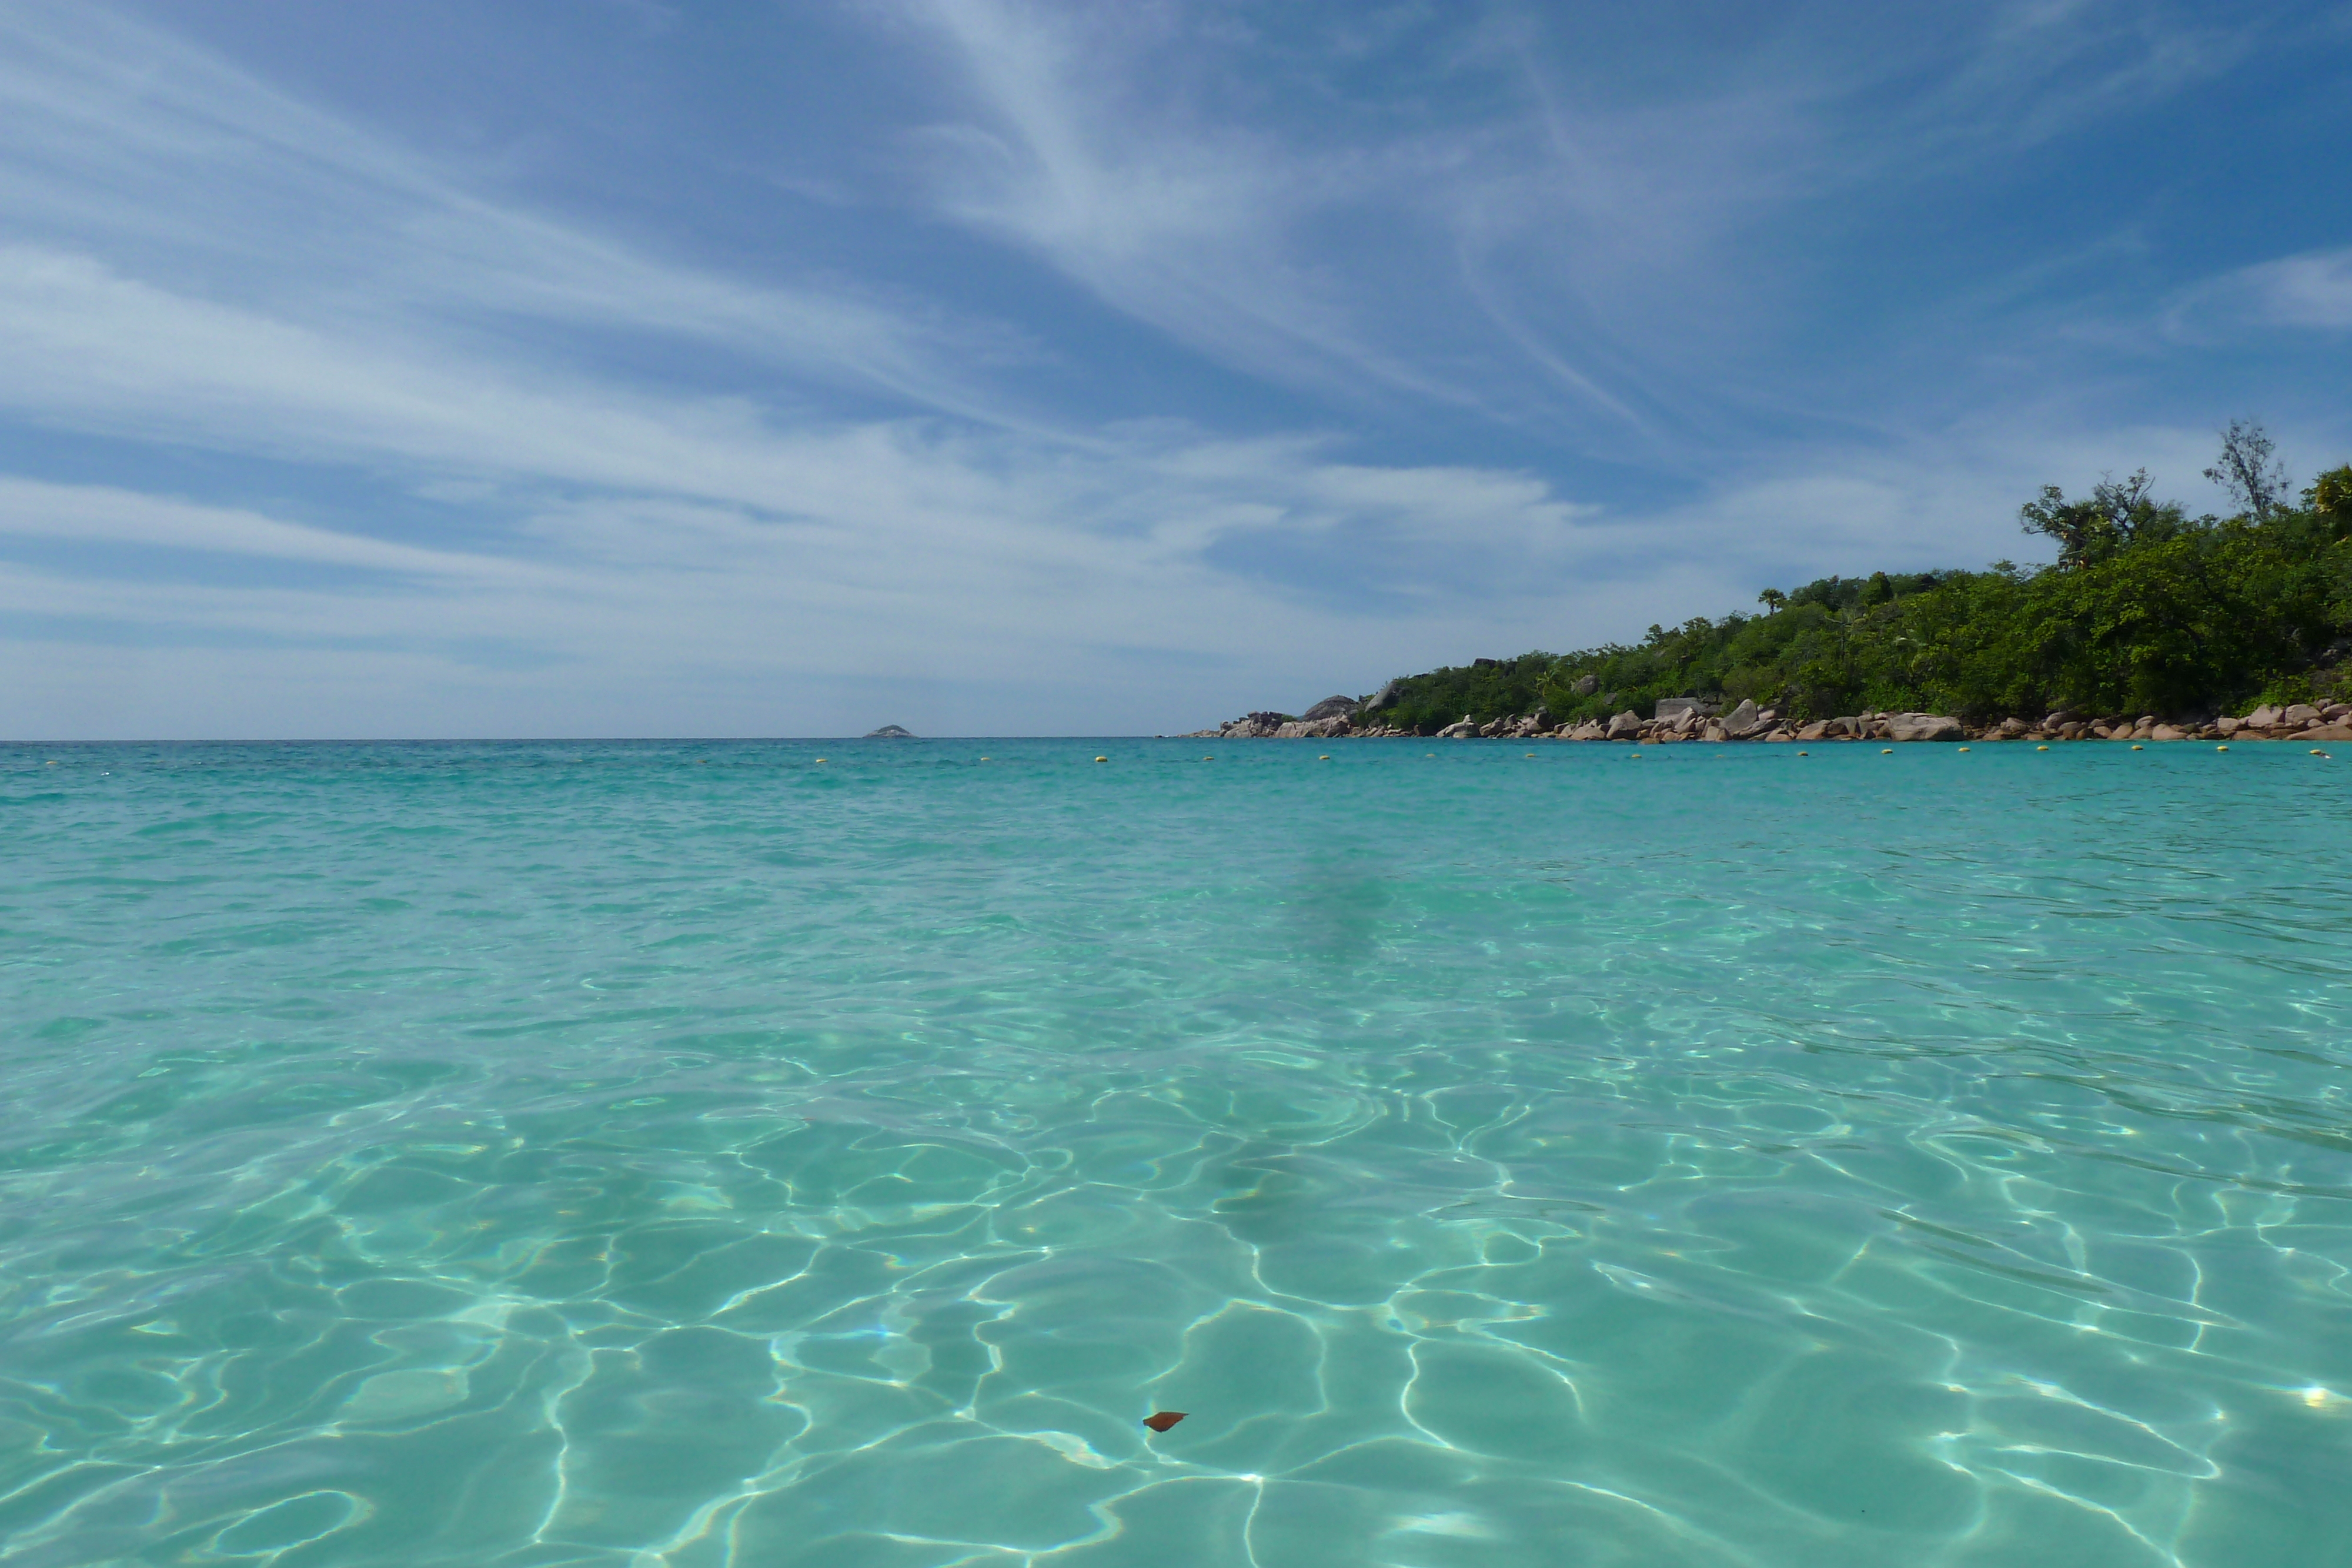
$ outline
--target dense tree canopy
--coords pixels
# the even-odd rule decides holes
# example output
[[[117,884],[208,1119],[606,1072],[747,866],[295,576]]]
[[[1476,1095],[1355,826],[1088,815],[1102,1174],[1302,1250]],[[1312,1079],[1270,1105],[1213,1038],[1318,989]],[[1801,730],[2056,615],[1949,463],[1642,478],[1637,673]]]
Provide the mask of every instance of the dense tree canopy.
[[[1643,642],[1559,655],[1535,653],[1404,678],[1375,718],[1426,732],[1465,716],[1484,720],[1545,708],[1556,719],[1600,717],[1629,708],[1647,716],[1659,697],[1750,698],[1801,720],[1879,709],[1935,711],[1977,719],[2063,709],[2192,717],[2256,703],[2352,695],[2352,465],[2325,473],[2292,504],[2259,426],[2231,425],[2220,465],[2244,509],[2231,517],[2193,517],[2153,497],[2145,473],[2097,484],[2087,497],[2071,499],[2051,486],[2020,512],[2024,529],[2056,539],[2060,559],[2051,567],[1830,578],[1761,597],[1767,612],[1652,627]]]

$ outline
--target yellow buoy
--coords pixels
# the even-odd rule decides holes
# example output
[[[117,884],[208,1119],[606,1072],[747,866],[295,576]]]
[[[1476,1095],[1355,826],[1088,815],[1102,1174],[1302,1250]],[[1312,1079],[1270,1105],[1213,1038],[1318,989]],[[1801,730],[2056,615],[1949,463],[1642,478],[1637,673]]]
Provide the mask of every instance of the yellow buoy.
[[[2051,748],[2046,745],[2038,745],[2036,750],[2045,752]]]
[[[1527,758],[1533,758],[1537,754],[1529,753],[1528,754],[1524,754]]]
[[[1201,759],[1204,761],[1213,760],[1213,756],[1204,755]]]
[[[1329,760],[1330,758],[1328,754],[1319,755],[1318,760]]]
[[[1801,750],[1795,755],[1801,757],[1809,757],[1810,753],[1806,751]]]
[[[1893,755],[1892,747],[1882,748],[1882,755]]]
[[[987,757],[982,757],[979,760],[986,762],[992,759]]]
[[[820,758],[815,759],[816,762],[821,764],[826,762],[827,758]]]
[[[2226,745],[2221,745],[2216,747],[2217,752],[2226,752],[2231,748]]]
[[[1964,746],[1958,748],[1960,753],[1966,753],[1971,749],[1968,747]]]
[[[1104,763],[1108,761],[1107,757],[1101,756],[1097,756],[1093,759],[1097,763]]]

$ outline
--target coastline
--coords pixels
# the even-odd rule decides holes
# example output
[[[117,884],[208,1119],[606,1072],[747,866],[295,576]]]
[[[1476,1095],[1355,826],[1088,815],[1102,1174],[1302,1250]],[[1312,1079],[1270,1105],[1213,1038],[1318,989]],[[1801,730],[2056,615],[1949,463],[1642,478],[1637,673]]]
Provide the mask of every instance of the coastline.
[[[1662,699],[1648,720],[1627,709],[1606,722],[1554,723],[1544,710],[1476,724],[1469,717],[1431,731],[1377,723],[1377,698],[1362,705],[1335,696],[1317,705],[1302,718],[1262,710],[1187,735],[1184,738],[1231,739],[1432,738],[1625,742],[1637,744],[1711,743],[2053,741],[2114,740],[2147,743],[2189,741],[2352,741],[2352,704],[2263,706],[2244,716],[2172,723],[2147,716],[2093,716],[2064,709],[2033,720],[2014,716],[1976,724],[1954,716],[1911,712],[1871,711],[1801,723],[1748,701],[1724,715],[1712,703],[1690,697]]]

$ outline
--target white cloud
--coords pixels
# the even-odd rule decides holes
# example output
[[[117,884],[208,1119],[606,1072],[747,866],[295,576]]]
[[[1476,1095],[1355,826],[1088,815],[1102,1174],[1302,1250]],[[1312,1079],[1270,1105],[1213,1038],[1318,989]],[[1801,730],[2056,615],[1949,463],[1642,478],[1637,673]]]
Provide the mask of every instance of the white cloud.
[[[206,51],[89,5],[7,0],[0,4],[0,240],[103,254],[114,273],[324,329],[364,326],[389,336],[448,335],[504,314],[572,331],[600,329],[660,333],[772,364],[817,385],[867,387],[981,421],[1023,423],[1017,404],[975,380],[970,367],[1034,353],[1022,336],[999,323],[959,318],[936,307],[814,282],[753,284],[641,251],[485,193],[395,144],[288,97]]]
[[[1398,177],[1398,155],[1311,157],[1235,126],[1178,125],[1139,108],[1127,76],[1151,57],[1157,20],[1148,9],[1055,16],[998,0],[923,0],[913,8],[950,46],[987,113],[984,121],[936,125],[925,136],[936,162],[933,194],[946,214],[1038,252],[1114,306],[1234,365],[1329,388],[1345,373],[1423,395],[1460,395],[1362,331],[1325,268],[1301,258],[1294,227],[1318,211],[1371,198]]]
[[[1322,439],[1221,441],[1179,425],[1111,430],[1077,443],[923,421],[786,425],[742,403],[661,396],[472,358],[457,346],[291,323],[123,278],[90,258],[19,246],[0,254],[0,400],[28,417],[127,436],[391,473],[452,499],[449,525],[469,546],[431,549],[245,508],[19,477],[0,482],[0,541],[102,541],[361,570],[378,581],[288,585],[268,570],[164,581],[26,553],[0,579],[0,604],[87,641],[133,630],[148,643],[268,642],[312,647],[345,665],[379,656],[392,683],[437,662],[443,671],[367,708],[392,733],[430,733],[453,724],[468,645],[488,640],[562,664],[571,682],[612,692],[622,727],[813,727],[808,715],[628,702],[627,692],[713,679],[727,692],[760,680],[956,679],[1005,684],[1022,692],[965,719],[990,727],[1058,728],[1033,702],[1076,660],[1101,666],[1105,691],[1057,696],[1072,712],[1102,711],[1117,662],[1169,658],[1269,668],[1303,637],[1377,668],[1402,629],[1347,612],[1346,591],[1414,595],[1427,557],[1479,566],[1496,588],[1468,623],[1543,613],[1542,583],[1571,569],[1577,514],[1538,478],[1457,467],[1419,469],[1339,461]],[[212,681],[171,710],[200,733],[268,733],[270,712],[226,711],[241,688]],[[1256,575],[1213,561],[1219,549],[1290,538],[1314,554]],[[20,734],[46,683],[18,683],[0,712]],[[247,655],[198,650],[169,679]],[[1437,601],[1427,614],[1467,635],[1462,606]]]
[[[1231,366],[1345,400],[1438,401],[1604,455],[1668,467],[1737,444],[1753,422],[1799,415],[1782,373],[1794,322],[1839,312],[1836,300],[1801,301],[1791,282],[1816,266],[1820,204],[1917,184],[2114,114],[2135,112],[2244,58],[2257,33],[2194,26],[2140,6],[2014,5],[1945,25],[1884,14],[1785,16],[1738,23],[1747,48],[1676,37],[1676,71],[1647,91],[1621,89],[1608,68],[1639,49],[1580,47],[1603,24],[1509,5],[1446,15],[1413,38],[1403,99],[1350,93],[1331,64],[1338,37],[1286,56],[1253,34],[1234,43],[1184,6],[1044,5],[1030,0],[898,0],[957,68],[969,110],[925,133],[938,211],[1036,255],[1113,307]]]
[[[2273,46],[2273,5],[2241,5],[2223,26],[2193,10],[2137,0],[2013,0],[1982,10],[1983,30],[1948,76],[1918,100],[1911,119],[1925,144],[1904,138],[1898,144],[1906,152],[1995,144],[2013,152],[2041,145],[2102,117],[2138,112],[2175,93],[2221,76]]]
[[[2189,291],[2169,311],[2168,320],[2176,334],[2211,341],[2249,327],[2333,330],[2352,329],[2352,247],[2295,255],[2239,269]]]
[[[1116,308],[1231,366],[1349,402],[1433,400],[1509,423],[1644,431],[1622,345],[1650,308],[1687,307],[1700,250],[1756,193],[1773,142],[1752,104],[1701,105],[1615,116],[1573,111],[1515,51],[1500,47],[1462,50],[1453,72],[1475,86],[1480,110],[1403,127],[1314,137],[1189,99],[1180,84],[1207,79],[1252,105],[1320,93],[1326,84],[1286,77],[1251,91],[1224,79],[1226,39],[1205,23],[1180,39],[1165,10],[1118,6],[1045,8],[1013,0],[905,0],[959,68],[973,112],[925,131],[932,201],[946,216],[1034,253]],[[1524,298],[1530,266],[1542,274],[1539,302]],[[1532,236],[1543,254],[1500,259]]]
[[[2352,247],[2331,252],[2296,256],[2251,270],[2246,277],[2268,319],[2280,325],[2342,329],[2352,329]]]
[[[0,536],[152,546],[181,550],[329,565],[446,581],[510,584],[549,577],[544,570],[493,556],[430,549],[280,520],[247,508],[211,506],[110,486],[65,485],[0,476]]]

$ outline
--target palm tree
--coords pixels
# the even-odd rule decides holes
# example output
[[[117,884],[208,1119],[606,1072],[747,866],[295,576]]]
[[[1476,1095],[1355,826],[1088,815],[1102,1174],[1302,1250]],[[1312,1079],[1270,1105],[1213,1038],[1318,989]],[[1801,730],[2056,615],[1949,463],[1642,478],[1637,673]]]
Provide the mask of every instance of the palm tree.
[[[1780,590],[1768,588],[1759,595],[1759,601],[1767,607],[1768,614],[1774,612],[1785,604],[1787,598],[1786,594]]]

